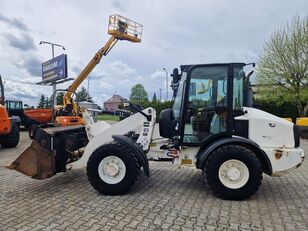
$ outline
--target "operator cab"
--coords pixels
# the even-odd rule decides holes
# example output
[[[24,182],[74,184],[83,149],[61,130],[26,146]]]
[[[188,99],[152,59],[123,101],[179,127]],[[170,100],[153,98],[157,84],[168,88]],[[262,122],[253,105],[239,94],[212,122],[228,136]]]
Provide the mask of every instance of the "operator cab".
[[[229,136],[239,133],[244,137],[246,132],[242,125],[242,130],[236,129],[234,117],[244,114],[243,110],[244,94],[244,84],[247,80],[244,70],[246,63],[230,63],[226,64],[213,64],[191,65],[185,65],[181,66],[181,73],[179,74],[177,69],[173,70],[173,75],[172,87],[174,91],[174,104],[172,109],[167,109],[161,112],[160,117],[160,135],[163,137],[173,139],[180,145],[191,146],[200,146],[204,143],[218,137]]]

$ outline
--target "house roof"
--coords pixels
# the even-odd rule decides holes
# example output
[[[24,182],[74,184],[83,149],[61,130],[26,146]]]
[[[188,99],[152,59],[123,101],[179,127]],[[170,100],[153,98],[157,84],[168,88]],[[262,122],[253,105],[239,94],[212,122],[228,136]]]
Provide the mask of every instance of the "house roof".
[[[104,102],[105,103],[123,103],[121,102],[128,100],[124,98],[119,95],[114,95],[109,99]]]

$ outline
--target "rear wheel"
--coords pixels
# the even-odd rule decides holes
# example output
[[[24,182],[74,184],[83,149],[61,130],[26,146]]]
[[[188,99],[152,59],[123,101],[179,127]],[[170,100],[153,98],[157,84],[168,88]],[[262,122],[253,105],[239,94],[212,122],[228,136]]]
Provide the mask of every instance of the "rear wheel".
[[[212,153],[211,153],[206,162],[204,170],[204,175],[212,191],[224,198],[234,200],[242,200],[254,194],[258,189],[261,184],[262,178],[262,167],[260,162],[251,150],[238,145],[228,145],[219,148]]]
[[[11,132],[8,134],[2,137],[1,136],[0,143],[3,148],[11,148],[16,147],[19,142],[20,136],[19,129],[18,125],[14,122],[11,123],[13,123],[12,125]]]
[[[125,193],[129,191],[136,181],[140,171],[140,166],[132,151],[123,145],[115,141],[113,142],[102,146],[92,153],[88,161],[87,166],[87,173],[88,179],[90,183],[95,189],[101,193],[109,195],[120,195]]]

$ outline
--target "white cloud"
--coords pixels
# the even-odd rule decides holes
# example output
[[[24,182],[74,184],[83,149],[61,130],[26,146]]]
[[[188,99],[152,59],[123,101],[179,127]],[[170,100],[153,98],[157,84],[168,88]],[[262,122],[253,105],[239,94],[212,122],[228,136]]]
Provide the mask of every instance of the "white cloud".
[[[166,74],[165,71],[156,70],[155,72],[150,75],[150,79],[161,79],[165,78]]]
[[[91,74],[90,87],[90,92],[96,102],[100,104],[115,93],[128,98],[132,85],[142,82],[149,94],[150,99],[155,92],[159,98],[160,89],[164,89],[162,99],[165,93],[165,73],[161,68],[166,67],[170,75],[172,69],[182,64],[237,61],[244,62],[256,62],[265,40],[269,38],[274,29],[285,24],[294,14],[307,15],[308,0],[294,0],[291,5],[289,0],[261,0],[256,3],[244,0],[232,1],[225,0],[211,1],[196,0],[170,1],[159,0],[155,1],[131,0],[110,0],[106,1],[94,0],[90,4],[86,1],[66,0],[68,1],[55,0],[46,5],[45,1],[29,1],[23,0],[17,1],[1,0],[0,27],[0,47],[1,75],[8,80],[6,84],[6,94],[11,97],[21,98],[27,103],[35,105],[41,93],[51,95],[51,87],[26,84],[26,82],[39,82],[40,63],[51,58],[51,47],[47,45],[39,46],[39,41],[46,40],[64,45],[68,55],[69,77],[76,77],[82,69],[109,38],[107,32],[108,16],[114,13],[118,13],[144,24],[142,43],[135,44],[124,41],[119,41],[108,55],[104,57]],[[69,83],[58,85],[58,89],[68,87]],[[55,47],[56,56],[64,51]],[[87,80],[82,85],[87,87]],[[172,94],[169,90],[169,99]]]

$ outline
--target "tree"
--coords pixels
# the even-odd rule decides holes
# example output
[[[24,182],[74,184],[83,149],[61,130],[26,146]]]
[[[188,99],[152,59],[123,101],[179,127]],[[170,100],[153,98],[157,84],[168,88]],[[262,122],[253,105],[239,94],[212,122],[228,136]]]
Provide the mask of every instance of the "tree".
[[[151,103],[152,102],[154,103],[157,102],[156,92],[155,94],[154,92],[152,99]]]
[[[274,91],[283,93],[288,92],[297,107],[298,113],[301,116],[306,116],[308,109],[308,99],[307,94],[304,94],[303,90],[308,87],[308,16],[302,19],[297,15],[283,28],[279,29],[274,32],[269,41],[265,43],[264,49],[260,56],[259,64],[256,71],[258,78],[258,83],[261,85],[269,86],[270,91],[266,91],[266,94],[273,93]]]
[[[131,89],[130,100],[131,102],[135,102],[139,103],[143,101],[148,101],[148,95],[143,85],[141,84],[138,84],[134,85]]]
[[[51,108],[52,106],[52,97],[48,98],[48,96],[45,101],[45,104],[44,108]]]
[[[85,87],[82,86],[81,90],[76,93],[76,102],[80,102],[85,101],[91,102],[93,103],[92,97],[89,95]]]
[[[46,102],[45,96],[42,94],[40,98],[39,103],[38,102],[37,108],[45,108]]]

